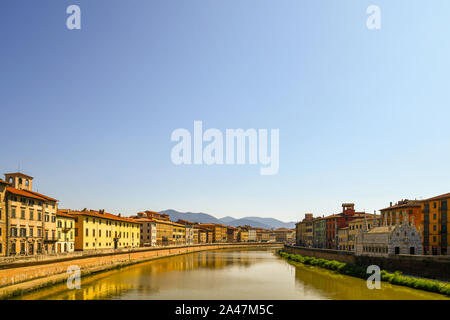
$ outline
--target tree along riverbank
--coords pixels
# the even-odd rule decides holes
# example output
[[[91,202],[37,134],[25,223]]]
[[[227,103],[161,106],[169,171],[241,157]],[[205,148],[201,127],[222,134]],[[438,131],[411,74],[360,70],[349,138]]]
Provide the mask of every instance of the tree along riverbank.
[[[279,255],[283,258],[291,262],[320,267],[326,269],[334,271],[338,273],[363,279],[368,279],[367,267],[340,262],[334,260],[320,259],[312,257],[303,256],[296,254],[290,254],[280,250]],[[447,283],[435,280],[421,279],[403,275],[399,272],[390,273],[382,269],[381,274],[381,280],[393,284],[431,292],[438,293],[445,295],[450,296],[450,283]]]

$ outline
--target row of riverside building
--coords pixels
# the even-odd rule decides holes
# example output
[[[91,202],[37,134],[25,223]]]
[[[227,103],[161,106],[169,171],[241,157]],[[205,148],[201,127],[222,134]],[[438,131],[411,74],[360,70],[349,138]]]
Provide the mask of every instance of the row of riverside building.
[[[304,219],[296,224],[296,245],[306,247],[351,251],[358,255],[385,256],[392,254],[450,255],[450,247],[449,236],[450,222],[448,218],[448,203],[450,199],[450,192],[423,200],[401,200],[394,204],[391,202],[388,207],[379,210],[380,214],[355,211],[353,203],[343,203],[341,212],[327,216],[316,217],[311,213],[306,213]]]
[[[139,212],[136,216],[128,217],[108,213],[103,210],[75,210],[58,208],[58,200],[48,196],[33,191],[33,177],[20,173],[5,173],[5,180],[0,179],[0,256],[55,254],[77,251],[102,250],[154,246],[186,245],[216,243],[249,242],[275,242],[295,243],[295,229],[283,229],[269,230],[247,226],[235,227],[212,223],[206,224],[192,222],[180,219],[176,222],[171,221],[168,215],[152,211]]]

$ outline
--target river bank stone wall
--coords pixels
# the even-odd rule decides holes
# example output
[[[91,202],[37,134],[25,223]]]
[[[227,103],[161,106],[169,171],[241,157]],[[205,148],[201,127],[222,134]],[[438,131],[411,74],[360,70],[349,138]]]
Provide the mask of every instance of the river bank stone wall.
[[[299,247],[286,245],[283,251],[293,254],[299,254],[299,255],[338,261],[362,266],[377,265],[383,270],[391,272],[400,271],[404,274],[414,276],[432,279],[437,279],[445,281],[450,281],[450,256],[412,255],[390,255],[386,257],[356,256],[352,252],[328,249],[323,249]]]

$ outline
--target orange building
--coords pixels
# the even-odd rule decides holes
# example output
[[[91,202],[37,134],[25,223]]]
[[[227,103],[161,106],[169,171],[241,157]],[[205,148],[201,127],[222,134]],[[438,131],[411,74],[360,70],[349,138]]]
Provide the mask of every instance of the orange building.
[[[423,231],[423,221],[422,208],[421,201],[404,199],[404,200],[399,201],[395,204],[390,203],[390,206],[386,208],[380,210],[381,216],[381,222],[387,225],[395,225],[398,216],[399,223],[403,223],[404,219],[404,215],[408,215],[408,222],[414,221],[414,225],[419,232]]]
[[[424,254],[442,255],[446,255],[450,254],[449,234],[450,226],[448,215],[448,204],[450,200],[450,193],[447,193],[421,201],[421,208],[423,216],[423,242]]]

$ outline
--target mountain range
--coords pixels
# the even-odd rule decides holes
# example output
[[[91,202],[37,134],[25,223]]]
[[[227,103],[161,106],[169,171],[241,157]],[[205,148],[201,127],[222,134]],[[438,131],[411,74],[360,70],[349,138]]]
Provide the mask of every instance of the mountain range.
[[[223,224],[236,227],[239,226],[248,225],[256,228],[271,229],[284,228],[288,228],[292,229],[295,228],[295,222],[285,222],[272,218],[253,217],[235,218],[228,216],[219,219],[209,214],[200,212],[199,213],[187,212],[181,212],[171,209],[160,211],[160,213],[168,214],[173,222],[179,220],[177,219],[182,219],[194,222],[203,223],[214,223]]]

